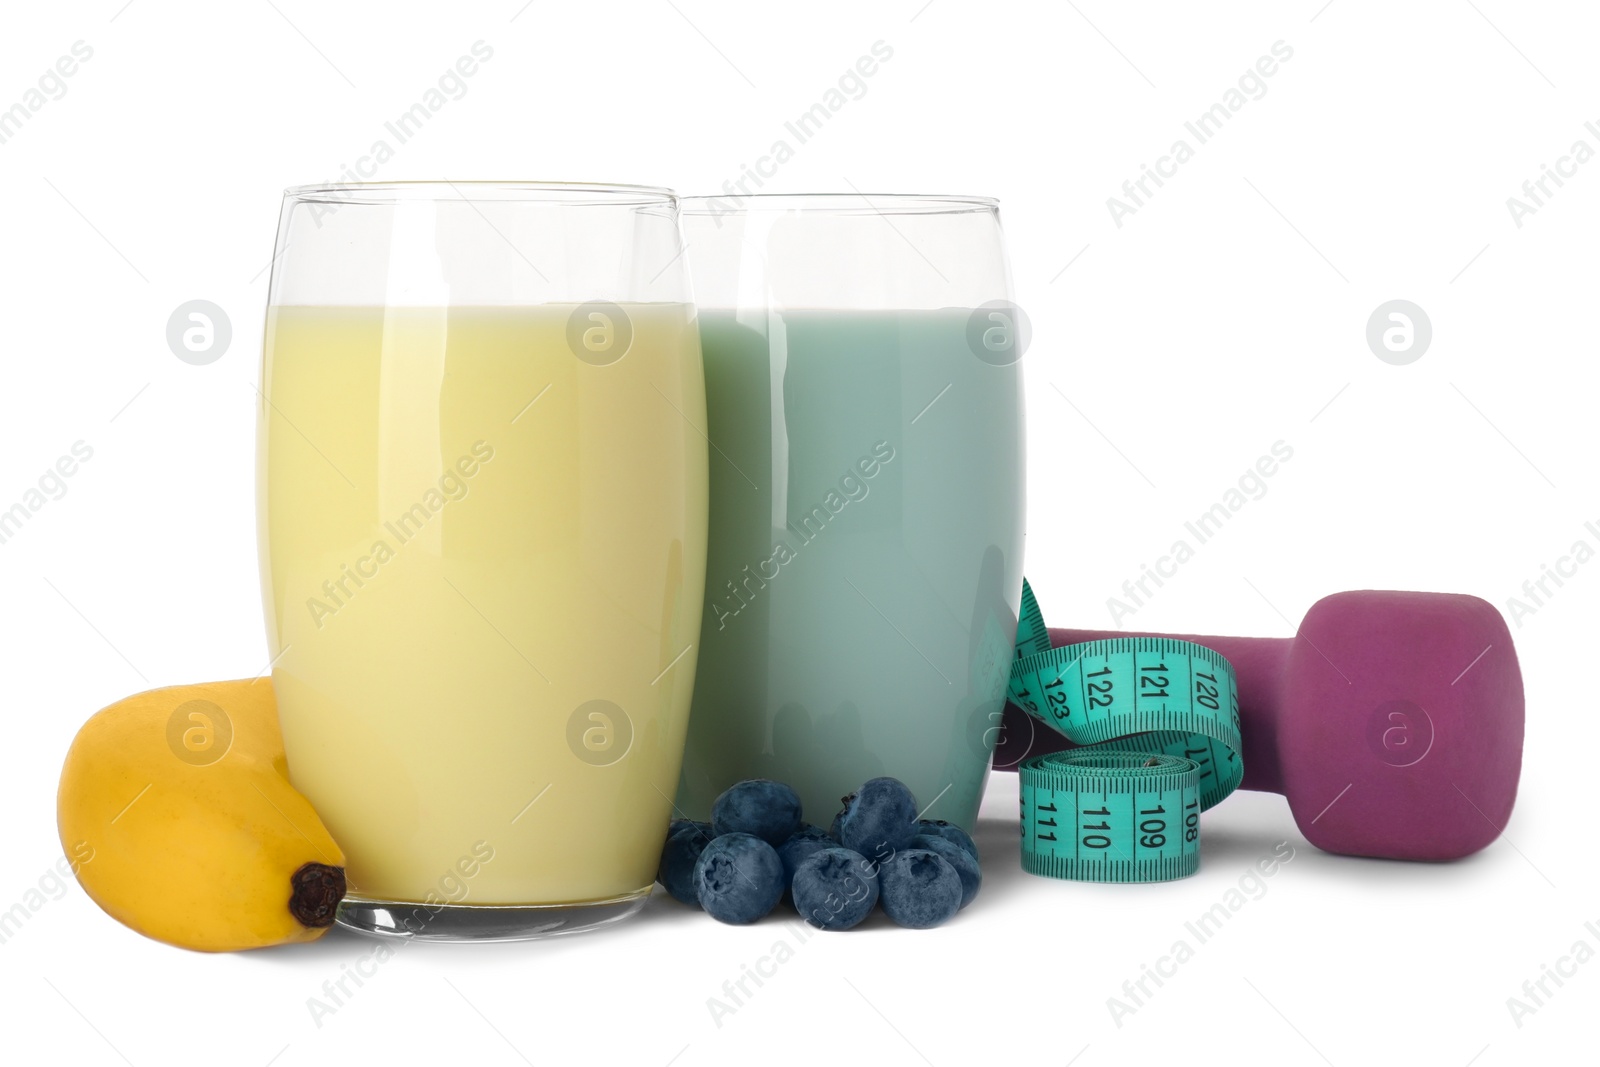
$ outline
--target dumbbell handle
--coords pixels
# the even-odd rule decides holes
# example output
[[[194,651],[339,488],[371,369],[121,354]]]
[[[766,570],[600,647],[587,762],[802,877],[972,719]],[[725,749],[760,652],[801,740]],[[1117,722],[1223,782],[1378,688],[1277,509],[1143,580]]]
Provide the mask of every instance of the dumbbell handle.
[[[1101,631],[1049,628],[1052,646],[1135,637],[1164,637],[1191,642],[1211,649],[1227,658],[1234,668],[1240,696],[1240,725],[1244,774],[1241,789],[1284,793],[1276,741],[1276,716],[1272,709],[1280,706],[1285,674],[1285,657],[1293,639],[1159,634],[1115,630]],[[1005,714],[1004,738],[995,759],[996,769],[1011,770],[1024,757],[1073,747],[1070,741],[1052,730],[1030,724],[1024,711],[1009,704]],[[1017,748],[1018,740],[1025,744],[1031,735],[1032,743],[1025,753]]]

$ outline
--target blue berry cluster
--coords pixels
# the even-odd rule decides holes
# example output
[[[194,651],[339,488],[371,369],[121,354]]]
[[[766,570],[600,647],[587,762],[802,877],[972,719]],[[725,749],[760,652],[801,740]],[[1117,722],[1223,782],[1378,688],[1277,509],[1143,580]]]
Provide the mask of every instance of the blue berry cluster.
[[[700,907],[719,921],[741,925],[759,920],[786,897],[805,921],[823,930],[847,930],[863,922],[878,905],[898,925],[919,930],[941,924],[974,899],[982,882],[977,849],[968,833],[945,821],[918,820],[918,804],[908,788],[895,778],[873,778],[848,797],[827,831],[802,821],[799,797],[788,785],[764,779],[740,781],[717,798],[710,823],[679,819],[670,825],[657,879],[675,900]]]

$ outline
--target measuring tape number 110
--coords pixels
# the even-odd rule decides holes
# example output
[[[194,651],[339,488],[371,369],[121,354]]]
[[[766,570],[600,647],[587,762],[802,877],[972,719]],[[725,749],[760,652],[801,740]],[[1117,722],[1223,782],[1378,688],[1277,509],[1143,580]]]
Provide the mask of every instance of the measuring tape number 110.
[[[1081,747],[1029,758],[1019,765],[1023,868],[1032,873],[1076,880],[1125,883],[1174,879],[1194,873],[1199,864],[1199,814],[1228,796],[1243,779],[1237,688],[1233,668],[1220,654],[1194,643],[1158,637],[1112,638],[1053,648],[1031,588],[1025,580],[1015,656],[1007,686],[1010,700]]]

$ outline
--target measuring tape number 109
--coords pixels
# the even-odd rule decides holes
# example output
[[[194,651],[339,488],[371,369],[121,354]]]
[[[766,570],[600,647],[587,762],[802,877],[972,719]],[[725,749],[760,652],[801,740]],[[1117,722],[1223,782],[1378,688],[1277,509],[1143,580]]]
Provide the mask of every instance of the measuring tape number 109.
[[[1024,581],[1017,644],[1008,686],[1010,700],[1081,747],[1029,758],[1018,766],[1022,823],[1021,864],[1030,873],[1077,880],[1126,883],[1174,879],[1194,873],[1199,863],[1199,814],[1228,796],[1243,779],[1237,689],[1233,667],[1217,652],[1194,643],[1158,637],[1112,638],[1053,648],[1031,588]]]

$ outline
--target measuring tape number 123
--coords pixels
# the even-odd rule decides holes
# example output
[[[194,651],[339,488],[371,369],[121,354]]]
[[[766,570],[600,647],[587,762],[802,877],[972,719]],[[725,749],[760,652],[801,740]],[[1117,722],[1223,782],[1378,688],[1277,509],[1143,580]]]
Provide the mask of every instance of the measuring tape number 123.
[[[1015,655],[1007,687],[1010,700],[1081,747],[1029,758],[1019,765],[1023,868],[1031,873],[1075,880],[1128,883],[1174,879],[1194,873],[1199,863],[1199,815],[1237,788],[1243,776],[1236,681],[1232,666],[1218,653],[1194,643],[1158,637],[1112,638],[1053,648],[1041,612],[1025,580]]]

